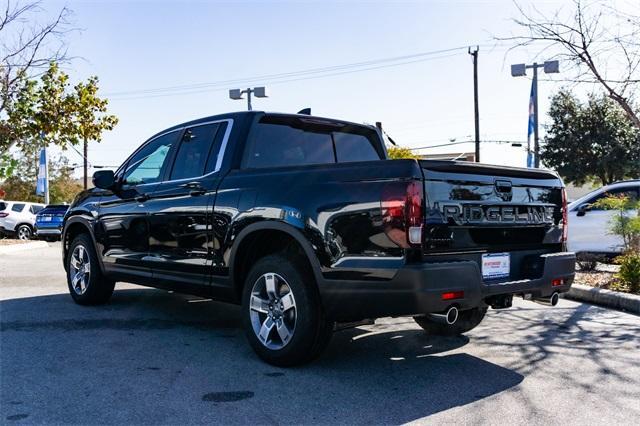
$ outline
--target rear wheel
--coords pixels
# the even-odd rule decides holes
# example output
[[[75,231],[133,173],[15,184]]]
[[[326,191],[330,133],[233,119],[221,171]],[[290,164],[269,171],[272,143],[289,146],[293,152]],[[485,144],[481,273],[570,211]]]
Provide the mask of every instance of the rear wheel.
[[[424,316],[418,316],[414,317],[415,322],[430,335],[441,336],[454,336],[466,333],[479,325],[483,319],[487,311],[487,308],[475,308],[473,309],[458,312],[458,320],[453,324],[445,324],[431,319],[428,315]]]
[[[304,267],[304,262],[296,258],[290,259],[282,254],[277,254],[264,257],[256,262],[245,280],[243,292],[242,314],[246,335],[253,349],[265,361],[276,366],[292,366],[310,361],[319,355],[329,342],[334,325],[324,317],[318,292],[312,273]]]
[[[106,278],[101,272],[91,238],[86,234],[80,234],[73,240],[69,249],[69,254],[67,260],[67,277],[69,292],[76,303],[83,305],[93,305],[106,303],[113,293],[115,282]]]
[[[30,240],[32,237],[33,233],[31,228],[29,225],[23,224],[18,227],[16,231],[17,237],[20,240]]]

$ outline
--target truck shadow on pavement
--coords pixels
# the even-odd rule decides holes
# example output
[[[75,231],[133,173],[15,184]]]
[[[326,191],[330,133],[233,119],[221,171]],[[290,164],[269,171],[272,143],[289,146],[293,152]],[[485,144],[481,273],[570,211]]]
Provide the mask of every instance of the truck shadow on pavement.
[[[227,423],[299,423],[402,423],[475,402],[515,387],[539,364],[552,356],[556,338],[567,329],[575,327],[582,311],[578,310],[554,331],[546,331],[529,343],[492,342],[497,350],[520,350],[521,361],[511,365],[507,362],[500,366],[464,352],[468,337],[442,338],[428,337],[409,319],[382,320],[378,325],[337,332],[326,352],[313,364],[291,369],[276,368],[259,361],[246,342],[241,327],[239,307],[157,290],[137,289],[117,290],[110,304],[97,307],[76,306],[67,294],[5,300],[0,302],[2,358],[1,421],[24,418],[28,422],[100,423],[197,423],[202,422]],[[498,333],[505,332],[490,320],[485,328],[473,336],[473,346],[479,349]],[[510,333],[537,333],[531,327],[532,319],[516,318]],[[80,398],[84,403],[69,411],[70,398]],[[590,332],[578,329],[577,339],[588,341]]]

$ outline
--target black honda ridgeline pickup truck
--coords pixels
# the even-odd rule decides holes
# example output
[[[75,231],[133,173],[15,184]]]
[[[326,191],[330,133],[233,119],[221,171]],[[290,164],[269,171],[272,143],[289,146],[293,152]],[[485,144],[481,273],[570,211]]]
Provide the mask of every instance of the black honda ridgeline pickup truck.
[[[574,278],[575,255],[565,251],[567,224],[565,191],[561,179],[551,171],[501,167],[457,161],[389,160],[378,128],[308,115],[253,112],[216,115],[171,127],[151,137],[129,157],[117,171],[97,171],[93,177],[94,188],[79,194],[66,216],[63,233],[63,259],[71,295],[78,304],[99,304],[108,301],[118,280],[240,304],[247,339],[260,357],[271,364],[289,366],[312,360],[326,346],[334,330],[388,316],[411,316],[430,335],[455,335],[469,331],[481,322],[488,308],[510,308],[514,295],[555,306],[559,293],[568,291]]]

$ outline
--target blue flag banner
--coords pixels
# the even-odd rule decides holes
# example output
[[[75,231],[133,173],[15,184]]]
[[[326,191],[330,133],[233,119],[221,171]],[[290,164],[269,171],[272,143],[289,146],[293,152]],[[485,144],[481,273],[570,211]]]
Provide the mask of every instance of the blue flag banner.
[[[44,148],[40,151],[38,175],[37,178],[36,195],[46,196],[48,189],[48,165],[46,148]]]
[[[527,168],[534,168],[534,157],[533,153],[531,149],[531,139],[535,132],[534,103],[536,86],[535,85],[535,80],[533,80],[532,83],[530,96],[529,109],[528,125],[527,144]]]

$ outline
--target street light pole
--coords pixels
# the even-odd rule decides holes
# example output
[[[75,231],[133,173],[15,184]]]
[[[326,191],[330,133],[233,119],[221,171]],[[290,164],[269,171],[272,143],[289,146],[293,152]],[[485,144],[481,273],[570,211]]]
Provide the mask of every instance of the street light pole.
[[[238,100],[243,99],[243,94],[247,94],[247,106],[249,111],[252,111],[252,94],[259,98],[264,98],[268,97],[267,91],[265,87],[255,87],[253,88],[248,88],[245,90],[237,89],[233,89],[229,90],[229,97],[234,100]]]
[[[542,65],[535,62],[531,65],[521,64],[517,64],[511,65],[511,74],[513,77],[524,76],[526,75],[526,69],[533,69],[532,92],[533,113],[534,129],[534,167],[539,169],[540,165],[539,152],[540,152],[539,137],[539,126],[538,103],[538,68],[543,68],[546,74],[559,72],[559,61],[555,60],[556,61],[545,61]],[[527,152],[529,156],[530,147],[528,145]]]

